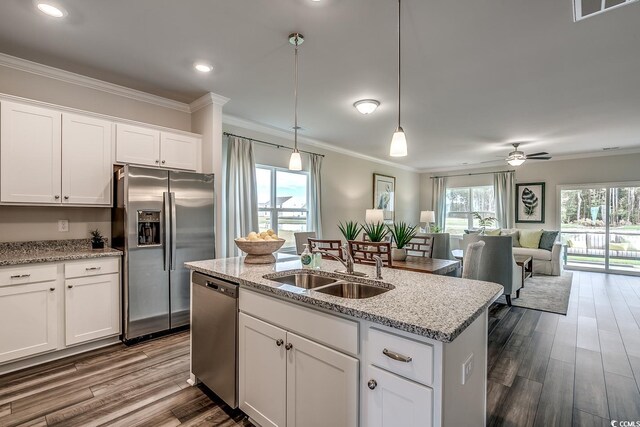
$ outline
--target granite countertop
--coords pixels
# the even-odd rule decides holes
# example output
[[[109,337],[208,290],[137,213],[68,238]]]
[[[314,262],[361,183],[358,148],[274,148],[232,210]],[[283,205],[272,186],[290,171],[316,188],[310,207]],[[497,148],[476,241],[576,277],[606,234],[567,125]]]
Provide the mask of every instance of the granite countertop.
[[[285,271],[302,269],[299,260],[286,260],[266,265],[248,265],[243,262],[244,257],[186,262],[186,268],[219,278],[239,282],[240,286],[255,289],[308,305],[367,320],[401,330],[444,342],[451,342],[459,335],[493,302],[503,293],[503,286],[494,283],[455,278],[451,277],[383,268],[383,280],[363,279],[352,280],[393,289],[380,295],[364,299],[346,299],[288,285],[263,278],[267,274],[286,275]],[[335,277],[340,276],[333,271],[343,267],[339,262],[324,260],[319,274]],[[357,265],[355,269],[375,278],[375,267]]]
[[[71,240],[58,240],[40,241],[20,242],[0,243],[0,266],[6,266],[50,262],[96,258],[122,255],[121,251],[108,247],[101,249],[91,249],[90,241],[87,239],[75,239]]]

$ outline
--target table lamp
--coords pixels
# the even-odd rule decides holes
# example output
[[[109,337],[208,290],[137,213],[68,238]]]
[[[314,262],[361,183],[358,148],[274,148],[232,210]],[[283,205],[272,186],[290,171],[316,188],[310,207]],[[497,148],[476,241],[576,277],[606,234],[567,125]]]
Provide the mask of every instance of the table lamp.
[[[431,224],[435,222],[435,212],[433,211],[421,211],[420,214],[420,223],[426,223],[426,227],[424,228],[424,232],[430,232]]]
[[[384,211],[381,209],[367,209],[366,212],[365,219],[365,223],[370,224],[384,223]]]

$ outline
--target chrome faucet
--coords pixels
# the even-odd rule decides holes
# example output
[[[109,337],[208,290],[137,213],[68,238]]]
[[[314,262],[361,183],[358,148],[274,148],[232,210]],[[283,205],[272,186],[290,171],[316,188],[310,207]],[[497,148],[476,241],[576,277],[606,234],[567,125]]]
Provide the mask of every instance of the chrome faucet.
[[[378,280],[382,280],[382,273],[383,261],[381,257],[376,255],[377,256],[373,256],[373,258],[375,262],[376,276],[375,278]]]
[[[348,247],[345,243],[342,248],[345,256],[345,261],[339,257],[325,251],[320,250],[316,250],[315,252],[332,258],[341,263],[345,268],[345,272],[349,275],[364,276],[364,273],[354,272],[354,260],[351,254],[348,249]]]

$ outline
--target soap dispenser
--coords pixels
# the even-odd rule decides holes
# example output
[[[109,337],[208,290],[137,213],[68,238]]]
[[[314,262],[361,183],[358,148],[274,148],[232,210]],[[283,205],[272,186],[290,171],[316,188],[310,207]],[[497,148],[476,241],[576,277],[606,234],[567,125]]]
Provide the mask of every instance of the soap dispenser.
[[[309,244],[304,244],[305,248],[300,257],[300,260],[303,268],[308,269],[312,268],[312,266],[313,258],[311,253],[309,250]]]

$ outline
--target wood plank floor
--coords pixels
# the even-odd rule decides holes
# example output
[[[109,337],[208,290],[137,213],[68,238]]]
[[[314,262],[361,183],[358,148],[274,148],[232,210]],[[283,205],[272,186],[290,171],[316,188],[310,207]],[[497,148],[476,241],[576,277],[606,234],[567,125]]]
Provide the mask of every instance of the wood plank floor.
[[[491,306],[489,323],[487,425],[523,426],[565,426],[610,425],[609,420],[640,420],[640,278],[579,272],[574,273],[568,316],[499,305]],[[188,387],[188,331],[130,347],[118,345],[75,356],[0,377],[0,426],[98,426],[102,425],[129,426],[251,426],[240,411],[233,411],[202,387]]]

